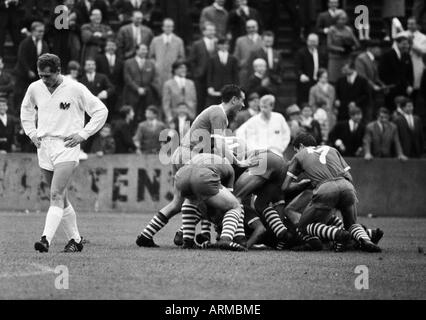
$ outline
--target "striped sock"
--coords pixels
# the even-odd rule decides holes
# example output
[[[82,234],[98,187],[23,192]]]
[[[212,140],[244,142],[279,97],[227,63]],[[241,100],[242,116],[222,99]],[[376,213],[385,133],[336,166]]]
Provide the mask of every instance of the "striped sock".
[[[244,221],[244,212],[241,213],[239,217],[238,224],[234,238],[239,237],[245,238]]]
[[[198,210],[197,206],[196,206],[189,204],[183,204],[181,212],[182,212],[183,230],[183,239],[186,240],[192,240],[195,238],[196,226],[200,220],[201,216]]]
[[[279,216],[278,212],[274,209],[271,207],[267,207],[263,212],[263,216],[264,216],[269,226],[277,237],[278,238],[280,239],[285,231],[287,230]]]
[[[297,229],[297,233],[300,238],[305,242],[308,242],[312,240],[318,240],[320,239],[316,236],[312,236],[307,234],[304,234],[298,230]]]
[[[158,212],[151,220],[149,223],[142,232],[142,235],[146,237],[147,238],[152,239],[156,233],[157,233],[168,223],[168,219],[165,215],[160,212]]]
[[[327,223],[327,225],[329,225],[334,226],[340,229],[343,229],[344,225],[343,220],[338,217],[334,215],[333,215]]]
[[[232,241],[235,235],[239,220],[240,214],[239,210],[231,209],[225,213],[222,224],[222,230],[220,238],[222,240],[227,240]]]
[[[369,236],[364,229],[360,224],[353,224],[349,229],[349,231],[351,235],[355,240],[360,241],[362,238],[362,240],[371,241],[370,237]]]
[[[373,234],[373,230],[372,229],[368,229],[366,226],[362,225],[361,225],[364,229],[370,239],[372,239]]]
[[[320,223],[311,223],[313,224],[309,224],[306,226],[307,234],[308,234],[312,236],[316,236],[323,240],[329,240],[333,241],[336,239],[336,235],[337,233],[340,229],[334,226],[328,226],[324,224]]]
[[[201,233],[203,234],[205,233],[210,234],[211,230],[211,225],[210,221],[209,221],[205,219],[201,219]]]
[[[286,243],[285,243],[281,241],[277,243],[276,248],[278,250],[284,250],[284,249],[286,245]]]

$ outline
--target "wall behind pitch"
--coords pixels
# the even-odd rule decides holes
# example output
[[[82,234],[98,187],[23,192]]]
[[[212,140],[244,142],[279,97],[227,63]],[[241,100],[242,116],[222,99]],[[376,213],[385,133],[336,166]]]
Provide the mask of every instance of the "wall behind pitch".
[[[162,165],[157,156],[112,155],[101,157],[92,156],[87,160],[81,162],[74,175],[69,190],[69,196],[74,206],[80,211],[90,212],[101,211],[150,213],[157,211],[172,198],[172,178],[169,166]],[[413,160],[403,163],[393,159],[384,159],[367,162],[362,159],[347,159],[351,167],[360,202],[359,207],[360,214],[366,214],[370,213],[380,216],[426,216],[426,160]],[[29,154],[10,154],[0,156],[0,210],[45,210],[49,203],[49,191],[39,169],[36,156]]]

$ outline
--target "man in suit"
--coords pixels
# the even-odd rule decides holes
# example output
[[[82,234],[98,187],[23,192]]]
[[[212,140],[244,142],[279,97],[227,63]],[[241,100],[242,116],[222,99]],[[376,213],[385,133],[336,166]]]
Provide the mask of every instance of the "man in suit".
[[[320,13],[317,18],[316,27],[316,31],[320,37],[320,42],[322,45],[320,49],[321,53],[325,54],[327,49],[326,45],[327,41],[327,35],[330,27],[335,23],[336,19],[336,14],[338,13],[338,9],[339,1],[337,0],[328,0],[328,10]]]
[[[238,62],[235,57],[229,54],[229,46],[230,48],[229,40],[222,38],[217,41],[218,48],[218,52],[209,60],[207,74],[207,105],[211,105],[220,104],[221,100],[221,90],[225,84],[234,84],[238,85]]]
[[[249,77],[246,83],[245,91],[249,94],[256,92],[261,96],[268,94],[275,94],[273,87],[267,73],[267,62],[263,59],[259,58],[253,62],[253,66],[254,72]]]
[[[355,70],[354,63],[350,62],[345,65],[342,69],[343,77],[339,78],[336,85],[336,100],[335,104],[338,109],[338,120],[348,120],[348,107],[351,102],[353,102],[359,107],[360,107],[364,114],[367,112],[371,105],[370,98],[370,88],[367,80],[363,77],[359,75]]]
[[[16,133],[17,127],[19,123],[18,119],[12,116],[7,114],[8,106],[7,101],[4,97],[0,97],[0,154],[7,153],[15,151],[15,143],[16,139],[15,135]]]
[[[176,109],[176,113],[173,119],[169,124],[171,129],[175,131],[171,131],[171,137],[173,140],[173,135],[177,133],[181,139],[187,134],[189,130],[192,123],[193,118],[191,118],[189,109],[185,102],[182,102],[178,104]]]
[[[107,99],[114,94],[114,87],[111,83],[106,75],[101,73],[97,73],[97,67],[96,63],[94,59],[86,59],[84,66],[84,72],[79,81],[86,86],[92,94],[96,96],[106,104],[109,110],[114,106],[107,105]]]
[[[123,86],[123,70],[124,64],[121,58],[117,56],[116,52],[117,50],[117,46],[114,40],[108,39],[105,46],[105,51],[103,54],[99,54],[96,58],[96,68],[98,72],[103,74],[107,76],[108,80],[113,84],[115,88],[114,93],[107,98],[107,105],[110,109],[109,116],[111,117],[115,116],[118,104],[121,103]]]
[[[372,40],[368,40],[366,43],[366,50],[358,55],[355,60],[355,69],[360,76],[364,77],[368,81],[370,88],[372,103],[371,107],[366,111],[369,113],[364,116],[367,121],[371,121],[376,113],[375,107],[377,98],[377,94],[384,88],[385,84],[380,80],[378,71],[378,67],[377,62],[381,55],[381,49],[378,41]]]
[[[269,31],[265,31],[262,35],[262,48],[256,50],[252,52],[250,59],[250,64],[253,65],[253,61],[259,58],[264,59],[267,63],[267,70],[268,76],[271,80],[271,84],[275,86],[279,86],[282,84],[284,71],[283,67],[283,63],[281,53],[277,50],[273,48],[274,44],[275,37],[273,32]]]
[[[132,19],[132,23],[122,26],[119,30],[117,34],[117,39],[118,53],[121,58],[126,59],[132,58],[135,54],[136,49],[139,44],[145,44],[148,48],[153,38],[153,34],[151,29],[147,27],[142,25],[143,15],[141,11],[133,11]]]
[[[184,60],[185,58],[184,44],[182,39],[177,36],[173,33],[174,29],[174,21],[168,18],[163,20],[162,29],[163,33],[152,40],[149,54],[150,58],[154,60],[158,74],[159,79],[158,80],[159,91],[161,91],[165,82],[172,77],[172,67],[173,63],[179,60]]]
[[[298,50],[295,57],[295,61],[297,77],[298,81],[297,86],[297,103],[300,105],[309,101],[309,92],[311,87],[316,83],[318,70],[325,65],[323,62],[322,56],[318,50],[319,40],[318,35],[314,34],[309,34],[307,38],[306,44],[307,45]]]
[[[209,61],[216,51],[216,29],[215,25],[209,22],[206,22],[203,30],[203,38],[200,39],[194,42],[190,50],[189,61],[191,68],[192,75],[196,87],[198,108],[197,113],[199,113],[206,108],[207,79],[207,70]]]
[[[236,8],[230,11],[228,18],[227,25],[227,30],[231,33],[232,39],[231,48],[233,49],[237,38],[244,35],[246,31],[246,22],[249,20],[256,20],[261,26],[260,16],[257,10],[247,5],[248,0],[236,0]]]
[[[4,45],[7,31],[8,31],[12,39],[15,49],[15,53],[20,40],[20,16],[21,14],[20,10],[23,1],[19,0],[0,0],[0,56],[3,56],[4,52]]]
[[[200,16],[200,29],[203,29],[206,22],[209,22],[215,25],[218,37],[226,37],[226,29],[228,17],[228,11],[224,8],[224,4],[225,0],[215,0],[213,4],[203,9]]]
[[[131,122],[132,124],[134,117],[134,112],[132,106],[123,106],[119,111],[119,118],[112,123],[113,132],[113,136],[115,141],[116,148],[114,153],[134,153],[136,149],[133,139]]]
[[[403,95],[410,96],[413,91],[413,80],[414,82],[412,62],[410,55],[410,45],[409,40],[406,34],[401,33],[396,36],[394,47],[383,55],[379,67],[379,75],[381,79],[387,86],[391,86],[390,90],[385,95],[385,106],[391,111],[395,110],[394,98],[399,95]]]
[[[8,73],[4,71],[4,65],[2,57],[0,55],[0,98],[4,98],[8,99],[10,94],[13,92],[14,84],[14,82],[12,76]]]
[[[117,10],[119,21],[125,24],[131,22],[132,12],[135,11],[140,11],[144,14],[144,18],[147,18],[148,21],[150,17],[145,17],[145,14],[149,12],[152,8],[151,1],[141,0],[116,0],[114,3],[114,8]]]
[[[148,59],[148,47],[144,44],[140,44],[137,46],[136,57],[126,60],[124,66],[124,81],[125,83],[123,93],[124,103],[132,106],[135,112],[135,122],[137,123],[143,120],[145,113],[146,106],[156,103],[158,94],[157,93],[154,84],[156,77],[156,71],[154,62]]]
[[[107,24],[108,20],[108,7],[104,0],[76,0],[75,7],[75,9],[77,13],[77,23],[78,25],[82,25],[90,22],[90,18],[92,10],[96,9],[100,10],[103,17],[103,19]]]
[[[162,104],[163,110],[167,123],[171,122],[176,113],[178,105],[183,102],[186,104],[189,110],[189,114],[191,118],[195,118],[197,109],[197,96],[194,82],[191,80],[186,78],[187,72],[187,64],[181,61],[178,61],[173,64],[172,69],[174,77],[170,79],[164,84],[162,98]]]
[[[262,48],[262,40],[258,32],[258,22],[252,19],[247,21],[246,26],[247,35],[237,38],[235,46],[234,55],[237,59],[239,63],[240,72],[239,73],[239,82],[242,86],[246,85],[246,82],[249,75],[251,73],[252,67],[250,59],[252,52]]]
[[[350,119],[345,121],[339,121],[335,126],[330,133],[329,138],[330,145],[337,148],[342,155],[346,157],[356,157],[362,155],[363,140],[365,132],[365,125],[362,120],[362,110],[353,104],[354,106],[349,109],[349,113]]]
[[[44,23],[38,22],[33,22],[31,26],[31,35],[26,38],[20,43],[18,51],[17,60],[14,71],[16,79],[16,84],[14,94],[14,109],[19,111],[21,103],[29,84],[38,79],[37,72],[37,60],[39,56],[49,51],[47,42],[43,40],[45,29]]]
[[[397,116],[394,121],[398,129],[398,133],[401,144],[402,150],[405,155],[410,158],[420,158],[423,153],[424,144],[422,123],[420,117],[413,115],[414,106],[411,100],[407,100],[406,103],[401,106],[401,110],[402,114]]]
[[[399,139],[397,126],[389,121],[390,116],[388,108],[379,108],[377,120],[372,122],[367,125],[365,135],[363,141],[365,154],[364,157],[367,160],[371,160],[375,157],[392,157],[395,149],[398,160],[404,161],[408,159],[403,153],[400,141]]]

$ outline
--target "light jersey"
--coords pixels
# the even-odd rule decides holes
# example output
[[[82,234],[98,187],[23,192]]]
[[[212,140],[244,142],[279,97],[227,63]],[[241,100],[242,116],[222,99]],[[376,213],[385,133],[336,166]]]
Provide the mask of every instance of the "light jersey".
[[[196,118],[192,124],[190,129],[186,136],[183,138],[182,145],[188,147],[188,146],[193,147],[200,143],[201,136],[204,139],[210,139],[210,135],[217,133],[221,134],[228,126],[228,119],[222,105],[213,105],[202,111]]]
[[[63,76],[63,81],[55,90],[52,95],[41,79],[30,84],[23,100],[21,107],[21,119],[23,128],[26,134],[31,138],[36,135],[40,138],[45,137],[53,137],[64,138],[72,134],[78,133],[82,138],[86,139],[98,131],[104,125],[108,115],[108,110],[101,100],[95,96],[82,84]],[[85,112],[92,118],[90,120],[84,128]],[[36,113],[38,118],[38,122],[37,129],[35,123]]]
[[[300,173],[304,172],[307,178],[311,180],[315,186],[327,180],[345,176],[345,173],[351,169],[337,150],[329,146],[318,146],[316,147],[307,147],[298,152],[293,158],[290,163],[287,175],[295,179]]]

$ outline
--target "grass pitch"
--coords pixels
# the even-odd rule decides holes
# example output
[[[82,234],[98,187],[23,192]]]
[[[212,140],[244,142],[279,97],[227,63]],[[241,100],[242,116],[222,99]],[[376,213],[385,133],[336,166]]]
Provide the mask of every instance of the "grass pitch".
[[[314,252],[288,252],[268,251],[232,252],[198,250],[194,251],[182,250],[173,245],[173,237],[181,222],[180,217],[175,217],[154,239],[162,248],[150,249],[137,247],[135,243],[136,236],[151,218],[152,214],[79,214],[78,219],[81,234],[90,241],[81,253],[67,254],[60,252],[66,243],[63,233],[60,227],[48,254],[36,253],[33,248],[34,242],[39,239],[44,223],[45,213],[0,213],[0,299],[426,299],[426,256],[422,249],[426,247],[426,219],[392,218],[359,219],[370,227],[379,227],[386,232],[380,244],[383,250],[379,255],[359,252],[334,253],[330,251]],[[354,287],[357,275],[354,271],[357,265],[367,265],[369,276],[369,290],[358,290]],[[65,265],[69,271],[69,290],[55,289],[55,267]]]

